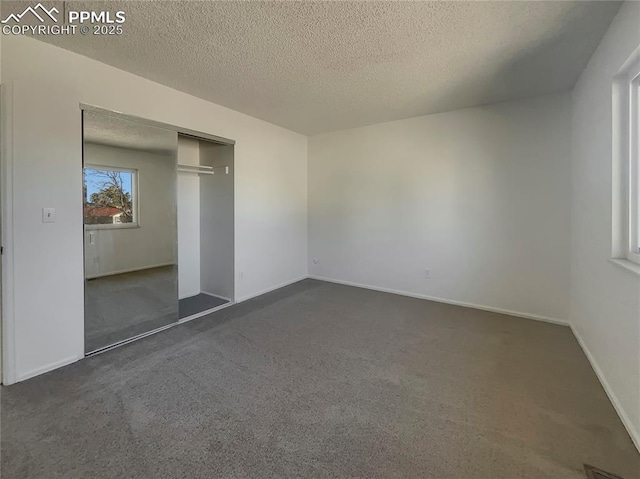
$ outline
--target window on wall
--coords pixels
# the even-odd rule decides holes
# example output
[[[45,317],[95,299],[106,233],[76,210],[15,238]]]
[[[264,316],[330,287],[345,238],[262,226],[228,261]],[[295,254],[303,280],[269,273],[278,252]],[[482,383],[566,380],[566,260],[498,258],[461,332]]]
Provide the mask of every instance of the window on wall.
[[[87,165],[84,169],[84,224],[91,228],[117,228],[138,226],[137,170],[110,167]]]
[[[628,191],[628,237],[629,241],[627,251],[627,259],[635,263],[640,264],[640,67],[636,67],[631,73],[628,85],[629,91],[629,132]]]
[[[613,208],[612,213],[612,258],[615,263],[640,274],[640,47],[626,62],[613,80],[613,126],[612,199]]]

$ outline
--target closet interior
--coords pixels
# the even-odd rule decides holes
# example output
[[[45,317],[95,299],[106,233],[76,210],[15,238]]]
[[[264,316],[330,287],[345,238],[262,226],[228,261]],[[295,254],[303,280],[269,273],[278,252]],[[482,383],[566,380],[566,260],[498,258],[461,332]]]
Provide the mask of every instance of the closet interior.
[[[212,309],[231,303],[234,296],[234,218],[233,145],[225,145],[183,135],[178,135],[178,210],[179,318],[183,319],[206,314]]]
[[[146,120],[97,109],[83,110],[83,196],[85,296],[85,353],[92,354],[234,304],[234,142]]]

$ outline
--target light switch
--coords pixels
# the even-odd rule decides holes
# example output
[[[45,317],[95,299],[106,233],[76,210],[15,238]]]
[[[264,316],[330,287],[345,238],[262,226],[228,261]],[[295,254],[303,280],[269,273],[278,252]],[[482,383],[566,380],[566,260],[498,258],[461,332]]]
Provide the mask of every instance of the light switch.
[[[54,223],[55,221],[56,215],[55,208],[43,208],[42,211],[42,222],[45,223]]]

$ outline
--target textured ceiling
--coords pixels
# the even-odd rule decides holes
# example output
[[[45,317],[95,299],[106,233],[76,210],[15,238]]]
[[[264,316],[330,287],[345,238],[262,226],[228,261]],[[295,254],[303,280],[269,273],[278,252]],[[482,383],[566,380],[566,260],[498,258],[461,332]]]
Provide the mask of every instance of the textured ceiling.
[[[312,134],[571,89],[618,9],[618,2],[441,2],[313,2],[255,2],[140,1],[68,2],[66,9],[125,10],[127,17],[123,36],[40,36],[43,40],[194,95],[305,134]],[[2,6],[3,15],[14,7]]]

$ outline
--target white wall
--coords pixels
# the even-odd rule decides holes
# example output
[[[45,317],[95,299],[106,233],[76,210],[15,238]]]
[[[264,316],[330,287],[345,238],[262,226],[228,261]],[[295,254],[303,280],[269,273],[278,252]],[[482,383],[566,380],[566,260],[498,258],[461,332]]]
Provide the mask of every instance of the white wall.
[[[198,175],[189,173],[178,173],[178,230],[179,298],[181,299],[201,293],[200,280],[200,179]],[[199,140],[179,136],[178,141],[178,163],[186,165],[199,165]]]
[[[575,87],[572,99],[573,110],[572,125],[572,192],[571,299],[570,317],[572,326],[633,438],[640,450],[640,277],[607,261],[612,255],[612,88],[613,78],[626,60],[640,45],[640,3],[631,2],[623,5]]]
[[[138,171],[137,205],[139,226],[135,228],[85,228],[85,275],[88,279],[121,272],[132,271],[177,263],[176,248],[176,206],[175,195],[176,185],[175,168],[176,156],[87,143],[84,145],[85,165],[109,166],[134,169]],[[93,244],[88,238],[93,235]]]
[[[409,119],[310,137],[309,143],[309,273],[314,276],[376,287],[562,321],[568,320],[569,265],[570,149],[570,97],[566,94]],[[424,268],[429,268],[431,279],[424,279]]]
[[[235,140],[235,264],[237,273],[243,273],[243,279],[236,279],[236,298],[243,299],[306,275],[307,247],[306,192],[307,188],[307,137],[199,99],[65,50],[25,37],[4,35],[2,43],[2,81],[13,88],[12,129],[13,219],[10,225],[13,233],[6,246],[13,263],[12,293],[13,309],[6,308],[12,315],[12,336],[14,368],[7,368],[6,382],[23,379],[81,358],[83,354],[83,297],[81,128],[79,103],[86,103]],[[41,223],[41,207],[56,207],[57,223]]]

